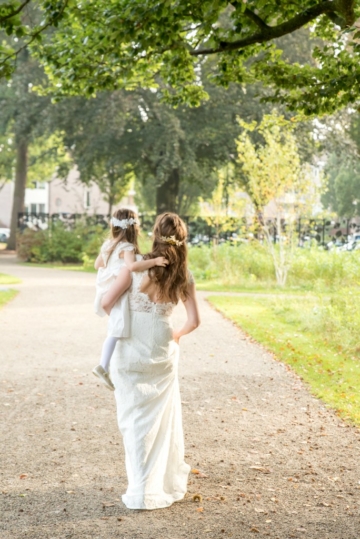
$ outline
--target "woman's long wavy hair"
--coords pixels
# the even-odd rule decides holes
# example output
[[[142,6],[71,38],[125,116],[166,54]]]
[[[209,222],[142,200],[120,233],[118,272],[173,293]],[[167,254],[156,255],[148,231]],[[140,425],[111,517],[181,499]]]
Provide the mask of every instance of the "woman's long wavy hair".
[[[160,215],[156,219],[153,231],[153,240],[152,251],[143,258],[148,259],[163,256],[169,261],[169,265],[165,267],[156,266],[148,270],[149,277],[157,286],[159,300],[168,300],[176,304],[180,299],[185,300],[188,294],[187,244],[186,246],[187,230],[186,225],[177,214],[167,212]],[[181,245],[172,244],[163,239],[173,237],[177,242],[181,242]]]
[[[130,225],[125,229],[115,226],[111,224],[110,236],[111,244],[110,249],[106,252],[108,261],[111,255],[115,249],[117,245],[121,242],[126,242],[131,243],[134,247],[135,254],[139,254],[138,240],[139,230],[139,224]],[[125,208],[120,208],[113,213],[113,217],[114,217],[120,220],[134,218],[132,219],[137,219],[137,215],[133,210]]]

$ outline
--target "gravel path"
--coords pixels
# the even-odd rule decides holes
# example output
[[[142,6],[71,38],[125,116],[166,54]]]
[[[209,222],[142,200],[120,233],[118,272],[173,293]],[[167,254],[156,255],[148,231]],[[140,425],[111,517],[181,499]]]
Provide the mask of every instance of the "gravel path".
[[[13,274],[23,279],[18,296],[0,312],[1,393],[0,406],[2,429],[1,441],[0,538],[5,539],[84,539],[201,539],[269,537],[283,539],[295,538],[320,539],[360,539],[360,496],[359,431],[346,425],[309,394],[301,381],[207,304],[204,293],[200,295],[203,322],[198,331],[182,340],[181,382],[187,462],[200,473],[191,475],[188,494],[184,500],[167,509],[148,512],[127,510],[119,499],[126,485],[122,443],[117,428],[113,395],[98,383],[90,371],[96,362],[107,323],[92,314],[95,275],[16,265],[13,256],[1,255],[0,272]],[[179,307],[174,315],[180,320],[185,314]]]

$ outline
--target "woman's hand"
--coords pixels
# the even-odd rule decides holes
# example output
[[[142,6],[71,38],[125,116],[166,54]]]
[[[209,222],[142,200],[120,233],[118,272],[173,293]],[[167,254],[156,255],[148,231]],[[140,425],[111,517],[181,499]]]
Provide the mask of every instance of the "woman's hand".
[[[161,256],[154,259],[155,264],[153,265],[157,266],[166,267],[169,263],[169,261],[164,257]]]

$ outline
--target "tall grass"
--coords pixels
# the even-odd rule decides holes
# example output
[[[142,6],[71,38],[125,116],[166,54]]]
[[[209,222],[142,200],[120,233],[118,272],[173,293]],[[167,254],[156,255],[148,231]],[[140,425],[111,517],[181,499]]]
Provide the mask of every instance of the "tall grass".
[[[255,243],[237,246],[223,245],[212,247],[205,246],[199,247],[190,247],[189,252],[189,258],[190,266],[198,282],[207,281],[215,282],[221,285],[247,287],[255,285],[266,286],[272,286],[276,284],[275,273],[271,257],[265,246]],[[323,291],[346,287],[358,286],[360,282],[360,251],[349,252],[325,251],[319,248],[305,249],[297,248],[295,253],[288,277],[288,286]]]

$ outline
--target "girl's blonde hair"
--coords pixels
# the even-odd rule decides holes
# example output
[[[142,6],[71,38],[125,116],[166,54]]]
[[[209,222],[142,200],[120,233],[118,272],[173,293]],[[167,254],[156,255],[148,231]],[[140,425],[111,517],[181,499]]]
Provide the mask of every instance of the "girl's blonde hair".
[[[120,242],[126,242],[130,243],[134,246],[134,250],[135,254],[139,254],[138,240],[139,230],[139,225],[135,223],[135,224],[128,225],[125,229],[115,226],[111,222],[110,239],[112,240],[110,249],[106,252],[108,261],[115,249]],[[138,219],[136,214],[133,210],[125,208],[120,208],[113,213],[113,217],[119,220],[128,219],[132,219],[136,220]]]
[[[155,223],[153,231],[153,240],[152,251],[143,258],[147,259],[162,256],[169,260],[169,265],[165,267],[156,266],[148,270],[149,277],[157,286],[159,299],[168,299],[175,304],[181,299],[187,299],[188,293],[187,244],[186,246],[187,230],[186,225],[178,215],[174,213],[167,212],[158,216]]]

